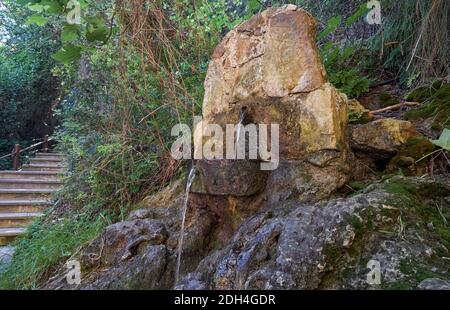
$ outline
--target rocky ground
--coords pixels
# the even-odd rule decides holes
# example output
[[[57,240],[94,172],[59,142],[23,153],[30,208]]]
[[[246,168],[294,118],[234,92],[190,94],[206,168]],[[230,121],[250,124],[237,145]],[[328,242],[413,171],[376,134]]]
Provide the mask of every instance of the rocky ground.
[[[450,231],[447,221],[450,217],[450,178],[417,178],[395,177],[386,181],[374,184],[351,197],[310,204],[289,200],[266,206],[247,218],[231,233],[214,212],[206,210],[190,210],[189,222],[183,256],[183,279],[175,286],[180,289],[403,289],[425,288],[448,285],[450,278]],[[177,242],[181,218],[182,186],[177,183],[164,192],[150,198],[142,204],[143,209],[133,212],[128,220],[109,227],[104,234],[82,250],[78,258],[82,261],[83,283],[76,289],[169,289],[175,287],[174,278]],[[369,261],[380,262],[381,283],[372,285],[367,280],[371,271]],[[45,288],[69,289],[63,274],[59,274],[46,284]],[[223,241],[223,235],[230,235],[228,241]]]
[[[9,265],[11,261],[15,251],[13,247],[0,247],[0,273]]]

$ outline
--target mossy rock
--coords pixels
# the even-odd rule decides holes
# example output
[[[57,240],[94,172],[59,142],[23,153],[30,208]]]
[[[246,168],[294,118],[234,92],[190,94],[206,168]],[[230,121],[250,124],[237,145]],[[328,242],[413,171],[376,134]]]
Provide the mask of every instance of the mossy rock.
[[[439,183],[429,183],[418,186],[415,182],[410,179],[395,177],[384,183],[385,189],[396,197],[397,201],[392,203],[402,207],[407,205],[411,206],[408,212],[403,214],[406,220],[411,223],[414,223],[424,231],[431,235],[450,251],[450,227],[448,223],[450,222],[450,208],[445,208],[443,202],[449,194],[449,189],[446,185]],[[435,231],[429,232],[427,227],[429,223],[433,223]],[[436,249],[437,253],[442,249]]]
[[[348,184],[354,191],[360,191],[365,189],[366,187],[367,189],[368,184],[364,183],[366,182],[353,181]]]
[[[422,136],[416,136],[418,137],[413,137],[407,140],[407,141],[404,147],[399,153],[399,155],[404,156],[408,156],[414,158],[415,160],[419,160],[421,158],[425,155],[434,151],[435,147],[428,139]]]
[[[422,136],[417,136],[415,137],[409,138],[404,146],[390,162],[386,170],[386,173],[393,173],[397,171],[401,170],[404,175],[412,176],[413,175],[422,174],[422,173],[426,166],[426,161],[418,163],[416,162],[424,156],[432,152],[436,149],[436,146],[431,143],[428,139]]]
[[[349,122],[352,124],[365,124],[370,122],[374,120],[374,116],[369,112],[371,111],[367,109],[363,106],[362,106],[360,102],[356,100],[350,100],[348,101],[349,113]]]
[[[408,283],[419,283],[427,279],[437,278],[449,281],[450,277],[447,273],[441,273],[432,271],[428,268],[424,266],[423,262],[417,260],[407,259],[403,259],[400,264],[400,272],[406,276],[406,278],[402,283],[401,287],[405,287],[406,289]]]
[[[369,113],[371,112],[356,113],[352,113],[354,112],[350,111],[349,116],[349,123],[352,124],[366,124],[372,121],[373,121],[374,118],[372,114]]]
[[[413,285],[412,287],[411,283],[404,281],[399,281],[392,283],[385,287],[386,290],[395,290],[402,291],[411,290],[413,289]]]
[[[327,258],[337,259],[339,264],[331,264],[334,269],[347,262],[343,257],[348,257],[350,263],[341,274],[335,274],[331,277],[348,279],[343,288],[348,289],[354,283],[358,283],[358,288],[372,288],[394,290],[415,290],[423,280],[431,278],[438,278],[448,282],[450,277],[448,273],[450,263],[441,257],[449,256],[450,228],[450,209],[445,207],[446,197],[450,194],[448,179],[439,179],[435,182],[430,179],[401,177],[397,176],[380,183],[375,183],[354,199],[368,199],[371,207],[358,211],[357,216],[350,214],[345,217],[345,222],[351,226],[356,236],[351,250],[346,249],[344,254],[339,248],[340,244],[332,243],[326,247]],[[367,275],[366,263],[374,259],[380,262],[382,269],[382,283],[378,286],[364,286],[360,279]],[[370,194],[385,192],[389,194],[382,199],[383,205],[381,209],[372,208],[373,200],[369,199]]]
[[[406,119],[411,120],[424,119],[433,117],[432,129],[439,131],[443,130],[445,128],[450,129],[450,83],[441,83],[439,89],[435,89],[439,84],[426,88],[418,89],[408,96],[408,100],[413,101],[424,102],[424,105],[420,108],[408,111],[405,114]]]
[[[424,238],[435,241],[429,245],[435,254],[423,260],[414,262],[414,261],[403,262],[401,269],[402,274],[413,276],[418,283],[428,278],[442,278],[442,274],[431,274],[426,270],[430,270],[429,266],[440,267],[445,270],[449,268],[448,262],[444,262],[439,258],[448,256],[450,248],[450,208],[445,208],[445,197],[449,195],[449,190],[448,186],[438,183],[430,183],[418,186],[412,179],[402,178],[394,178],[384,184],[387,191],[396,196],[394,201],[392,201],[392,205],[402,208],[402,217],[406,226],[413,227]],[[446,275],[445,280],[450,280],[450,276]],[[434,227],[430,230],[430,224]]]

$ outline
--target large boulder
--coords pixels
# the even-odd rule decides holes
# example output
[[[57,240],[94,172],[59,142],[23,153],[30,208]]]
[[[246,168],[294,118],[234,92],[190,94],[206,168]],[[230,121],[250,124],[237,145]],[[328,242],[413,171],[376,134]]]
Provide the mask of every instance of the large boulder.
[[[346,180],[346,171],[348,151],[347,134],[348,118],[347,99],[327,81],[326,74],[316,44],[316,21],[309,13],[291,4],[280,8],[271,8],[257,15],[233,29],[215,49],[205,82],[205,95],[203,107],[204,124],[218,124],[225,130],[227,124],[238,124],[244,110],[246,114],[246,124],[278,124],[280,128],[280,160],[286,162],[297,161],[307,163],[311,170],[333,167],[327,171],[331,178]],[[193,189],[196,193],[239,196],[248,185],[246,178],[239,179],[231,186],[222,187],[218,190],[212,185],[204,182],[212,182],[216,185],[227,183],[205,175],[197,179]],[[223,175],[232,175],[234,171],[240,171],[246,175],[256,174],[257,164],[254,168],[238,163],[229,162],[219,165]],[[264,190],[263,176],[254,181],[248,194],[254,194]],[[322,184],[328,193],[331,186],[333,191],[337,182],[331,180],[331,184]],[[214,138],[206,137],[205,142]]]
[[[205,95],[203,107],[203,115],[206,123],[223,125],[228,124],[238,124],[241,108],[246,108],[250,122],[257,124],[270,124],[275,123],[280,125],[281,158],[285,160],[295,160],[304,159],[307,155],[325,150],[346,151],[345,135],[348,121],[346,99],[333,87],[327,83],[326,75],[316,45],[316,21],[309,13],[292,5],[281,8],[266,10],[238,26],[225,37],[214,52],[205,83]]]

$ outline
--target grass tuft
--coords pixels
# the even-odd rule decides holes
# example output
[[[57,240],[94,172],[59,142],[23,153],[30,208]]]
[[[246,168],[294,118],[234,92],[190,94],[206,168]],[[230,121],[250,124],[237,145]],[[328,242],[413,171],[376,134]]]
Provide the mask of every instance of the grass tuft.
[[[16,247],[16,252],[13,258],[12,262],[0,276],[0,289],[37,289],[42,281],[46,279],[48,271],[70,258],[77,250],[82,245],[97,236],[102,231],[107,222],[101,215],[94,219],[89,214],[77,215],[79,216],[71,215],[67,216],[63,219],[49,223],[38,221],[29,227],[27,234],[12,245]]]

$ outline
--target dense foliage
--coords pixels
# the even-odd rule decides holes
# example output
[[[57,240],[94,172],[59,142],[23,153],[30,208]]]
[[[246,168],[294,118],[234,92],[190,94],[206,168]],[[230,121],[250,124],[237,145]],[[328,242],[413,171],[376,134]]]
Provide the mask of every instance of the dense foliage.
[[[46,134],[51,134],[57,121],[53,116],[53,108],[58,104],[59,92],[59,80],[51,73],[56,63],[50,56],[58,48],[59,42],[55,40],[55,29],[50,24],[43,28],[37,27],[27,27],[24,21],[29,13],[27,9],[12,3],[5,3],[6,7],[0,11],[1,28],[0,37],[0,155],[11,152],[13,145],[17,143],[27,147],[35,139],[40,139]],[[0,161],[0,168],[8,167],[9,161]]]

